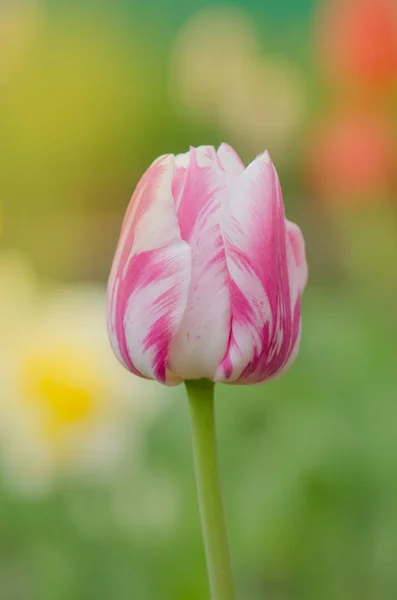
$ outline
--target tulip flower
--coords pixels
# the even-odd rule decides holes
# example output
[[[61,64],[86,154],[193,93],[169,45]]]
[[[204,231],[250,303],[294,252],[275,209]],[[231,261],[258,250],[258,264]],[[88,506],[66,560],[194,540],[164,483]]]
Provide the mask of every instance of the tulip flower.
[[[300,298],[306,283],[307,273],[303,237],[298,227],[285,219],[280,183],[268,153],[261,154],[246,168],[232,148],[223,144],[217,152],[211,147],[192,148],[187,154],[162,156],[151,165],[139,183],[127,211],[109,282],[108,295],[108,326],[113,349],[126,368],[138,375],[172,385],[186,379],[206,378],[227,383],[257,383],[279,375],[291,364],[297,352],[300,335]]]
[[[374,202],[378,203],[392,195],[394,187],[397,162],[397,150],[390,122],[375,112],[356,110],[354,112],[349,110],[326,117],[309,137],[305,155],[305,166],[308,184],[311,188],[313,196],[327,202],[334,207],[338,206],[357,205]]]
[[[397,5],[395,0],[335,0],[331,2],[320,3],[319,15],[317,26],[318,55],[324,69],[334,80],[340,84],[342,91],[353,84],[365,87],[365,93],[386,90],[397,81]]]
[[[139,183],[126,213],[110,277],[108,291],[108,328],[112,347],[124,366],[137,375],[171,385],[185,381],[190,403],[193,441],[200,506],[210,583],[213,600],[232,600],[234,596],[215,449],[213,402],[214,382],[249,384],[267,380],[283,373],[293,362],[299,346],[301,324],[300,301],[307,279],[307,270],[303,237],[298,227],[285,219],[280,183],[268,152],[261,154],[246,169],[234,149],[223,143],[217,152],[212,146],[193,147],[186,154],[161,156],[150,166]]]

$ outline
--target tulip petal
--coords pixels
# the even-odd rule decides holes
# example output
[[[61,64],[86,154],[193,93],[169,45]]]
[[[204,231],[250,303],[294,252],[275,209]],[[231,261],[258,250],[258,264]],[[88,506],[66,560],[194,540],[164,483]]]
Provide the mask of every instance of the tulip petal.
[[[223,142],[218,149],[217,154],[219,160],[225,172],[229,174],[238,176],[245,170],[245,166],[239,156],[231,146]]]
[[[299,280],[299,286],[303,286],[303,274],[298,278],[296,274],[296,260],[293,247],[287,234],[281,191],[278,178],[269,156],[266,152],[250,164],[225,195],[220,222],[230,279],[232,310],[231,334],[228,349],[217,370],[215,380],[254,383],[277,376],[287,364],[292,352],[297,345],[300,331],[300,290],[293,294],[292,281]],[[292,240],[297,241],[296,230],[291,230]]]
[[[177,373],[183,374],[185,379],[193,379],[205,377],[213,378],[216,368],[226,351],[229,336],[231,313],[228,273],[219,222],[219,212],[221,204],[221,194],[225,188],[225,174],[219,164],[214,148],[209,146],[190,150],[190,160],[183,192],[178,211],[178,219],[182,237],[189,244],[192,254],[192,264],[191,279],[186,310],[177,334],[171,345],[170,366]]]
[[[189,246],[181,237],[171,187],[175,169],[173,155],[167,155],[156,160],[141,179],[131,200],[122,228],[120,240],[112,268],[108,291],[108,329],[113,348],[122,363],[135,374],[156,379],[164,383],[172,383],[168,367],[168,357],[171,340],[178,329],[185,310],[190,279],[191,252]]]
[[[185,153],[176,155],[175,158],[175,172],[172,184],[172,191],[177,211],[179,208],[186,181],[188,170],[190,151]]]
[[[303,235],[299,227],[295,224],[287,220],[286,223],[288,238],[292,250],[296,268],[292,270],[296,278],[296,283],[299,293],[303,293],[308,277],[308,269],[305,254],[305,245]]]

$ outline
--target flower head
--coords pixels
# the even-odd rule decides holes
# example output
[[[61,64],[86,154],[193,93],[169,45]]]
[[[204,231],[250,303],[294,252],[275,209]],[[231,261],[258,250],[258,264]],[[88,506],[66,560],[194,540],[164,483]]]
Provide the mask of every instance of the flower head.
[[[337,112],[321,122],[310,137],[305,158],[306,162],[307,180],[316,198],[328,200],[331,205],[359,204],[374,202],[378,203],[392,194],[394,186],[397,161],[397,149],[389,121],[376,112],[357,110],[351,111]]]
[[[108,328],[113,349],[124,366],[135,374],[171,385],[186,379],[209,378],[217,382],[257,383],[278,375],[291,364],[297,352],[300,335],[300,298],[306,283],[307,273],[303,237],[298,227],[285,219],[281,190],[275,169],[267,152],[259,156],[246,168],[230,146],[223,143],[217,152],[212,146],[193,147],[186,154],[161,156],[150,166],[139,183],[127,210],[108,285]]]
[[[335,0],[320,4],[318,27],[318,54],[326,71],[337,81],[343,84],[340,89],[356,84],[373,90],[385,88],[397,81],[397,5],[395,0]]]
[[[145,421],[155,406],[150,384],[136,379],[136,386],[111,356],[103,325],[105,313],[103,289],[91,286],[74,286],[56,290],[43,295],[33,293],[21,312],[12,317],[11,299],[2,298],[8,308],[8,319],[14,323],[8,329],[3,326],[0,348],[0,380],[2,393],[0,400],[0,456],[3,472],[10,485],[25,490],[42,491],[58,480],[82,475],[86,478],[95,478],[109,474],[119,462],[127,447],[134,447],[144,428]],[[8,287],[9,296],[18,295],[18,291],[32,290],[29,270],[13,269],[10,260],[0,260],[0,282],[4,284],[3,291],[7,292],[6,279],[15,286],[12,292]],[[18,264],[14,257],[14,268]]]

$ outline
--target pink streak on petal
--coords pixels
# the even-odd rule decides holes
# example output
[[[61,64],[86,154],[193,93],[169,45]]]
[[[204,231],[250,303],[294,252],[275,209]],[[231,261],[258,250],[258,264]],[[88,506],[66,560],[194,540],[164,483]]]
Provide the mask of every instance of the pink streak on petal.
[[[127,344],[124,321],[127,305],[131,295],[131,290],[137,289],[145,283],[141,282],[145,275],[150,279],[154,279],[161,275],[161,268],[158,264],[157,270],[151,263],[150,258],[150,253],[143,253],[134,257],[129,264],[128,270],[124,277],[120,277],[117,292],[117,298],[112,298],[116,305],[116,317],[114,327],[120,353],[123,360],[127,367],[134,373],[143,376],[132,363]]]
[[[175,207],[171,192],[171,185],[174,172],[174,157],[169,155],[156,160],[141,179],[129,205],[124,222],[109,281],[108,292],[108,326],[110,339],[115,352],[123,364],[134,373],[141,376],[155,378],[164,383],[166,378],[168,349],[172,336],[177,330],[185,309],[190,276],[190,248],[181,240],[175,212]]]
[[[300,328],[300,294],[304,287],[295,290],[296,266],[294,255],[287,233],[280,185],[269,155],[265,153],[254,161],[237,181],[224,205],[224,211],[221,226],[231,283],[240,293],[232,292],[232,332],[228,350],[217,371],[216,379],[234,381],[238,383],[255,383],[275,376],[286,365],[298,339]],[[302,264],[306,264],[304,256],[300,256]],[[230,363],[232,363],[232,373],[230,376]]]
[[[165,384],[169,346],[178,327],[185,307],[189,280],[190,262],[190,252],[185,243],[181,243],[142,253],[135,256],[130,263],[125,285],[127,293],[124,297],[122,329],[126,340],[128,353],[146,374]]]
[[[305,242],[300,228],[295,224],[287,220],[286,221],[286,225],[288,237],[293,253],[298,274],[298,283],[300,292],[302,293],[306,287],[308,276],[308,269],[305,254]]]
[[[132,249],[134,241],[134,229],[141,215],[151,202],[151,196],[147,189],[151,178],[156,179],[166,157],[159,157],[147,170],[140,180],[134,192],[126,211],[121,230],[120,237],[113,263],[108,286],[108,323],[109,335],[114,349],[120,361],[131,371],[137,375],[143,375],[134,367],[128,352],[123,324],[126,302],[126,293],[128,289],[122,275],[122,271],[127,261]]]
[[[184,184],[183,195],[178,206],[177,216],[183,240],[189,240],[192,231],[198,216],[208,203],[217,190],[211,189],[212,183],[214,164],[217,160],[214,147],[206,146],[196,149],[191,146],[189,156],[189,164],[186,177]],[[218,188],[222,185],[219,183]]]
[[[228,278],[223,242],[219,226],[219,211],[221,204],[221,193],[225,189],[226,176],[212,147],[202,147],[195,149],[191,147],[187,175],[177,214],[182,237],[190,246],[192,253],[192,265],[191,280],[186,311],[170,352],[170,364],[175,371],[187,378],[213,377],[217,365],[226,351],[230,330],[231,311]]]
[[[188,171],[190,152],[185,152],[187,153],[177,155],[175,158],[175,172],[174,177],[172,183],[172,194],[175,201],[176,207],[178,211],[184,189]]]
[[[231,146],[223,142],[217,150],[217,155],[222,167],[227,174],[238,176],[245,170],[245,166],[237,153]]]

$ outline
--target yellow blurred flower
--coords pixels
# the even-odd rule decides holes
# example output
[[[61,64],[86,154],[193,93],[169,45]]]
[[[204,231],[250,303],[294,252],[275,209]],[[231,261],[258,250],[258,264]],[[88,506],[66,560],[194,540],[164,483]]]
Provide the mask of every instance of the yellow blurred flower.
[[[68,287],[30,297],[29,307],[22,307],[18,300],[19,293],[29,288],[30,284],[21,266],[19,276],[10,268],[6,269],[0,259],[0,287],[11,283],[13,288],[8,287],[7,316],[9,325],[0,341],[0,448],[3,474],[12,485],[28,490],[43,490],[56,481],[78,475],[93,477],[109,474],[120,459],[127,446],[134,448],[144,430],[147,420],[157,408],[158,389],[155,384],[131,377],[114,359],[107,340],[104,299],[105,293],[101,287],[83,286]],[[12,311],[11,300],[14,296],[17,310]]]
[[[206,9],[193,16],[182,29],[178,37],[171,60],[171,91],[176,102],[184,108],[189,115],[213,122],[220,128],[224,136],[248,154],[262,151],[264,146],[279,154],[289,149],[291,136],[295,133],[304,115],[305,99],[304,81],[297,67],[286,61],[263,56],[260,50],[254,26],[244,11],[228,7]]]
[[[219,121],[222,128],[228,135],[230,139],[235,140],[243,147],[252,153],[259,153],[266,145],[272,153],[282,154],[289,151],[291,138],[296,131],[304,115],[305,99],[305,89],[303,79],[298,69],[292,64],[286,61],[259,57],[246,65],[243,81],[233,80],[230,85],[229,98],[223,99],[219,114]]]
[[[171,82],[173,95],[191,114],[207,117],[218,113],[220,100],[228,98],[231,81],[244,81],[244,73],[246,66],[259,52],[253,23],[243,10],[230,7],[216,7],[202,10],[194,15],[185,25],[177,38],[171,58]]]
[[[0,3],[0,84],[4,84],[8,78],[16,71],[28,54],[33,43],[39,31],[42,18],[42,13],[39,0],[2,0]]]

